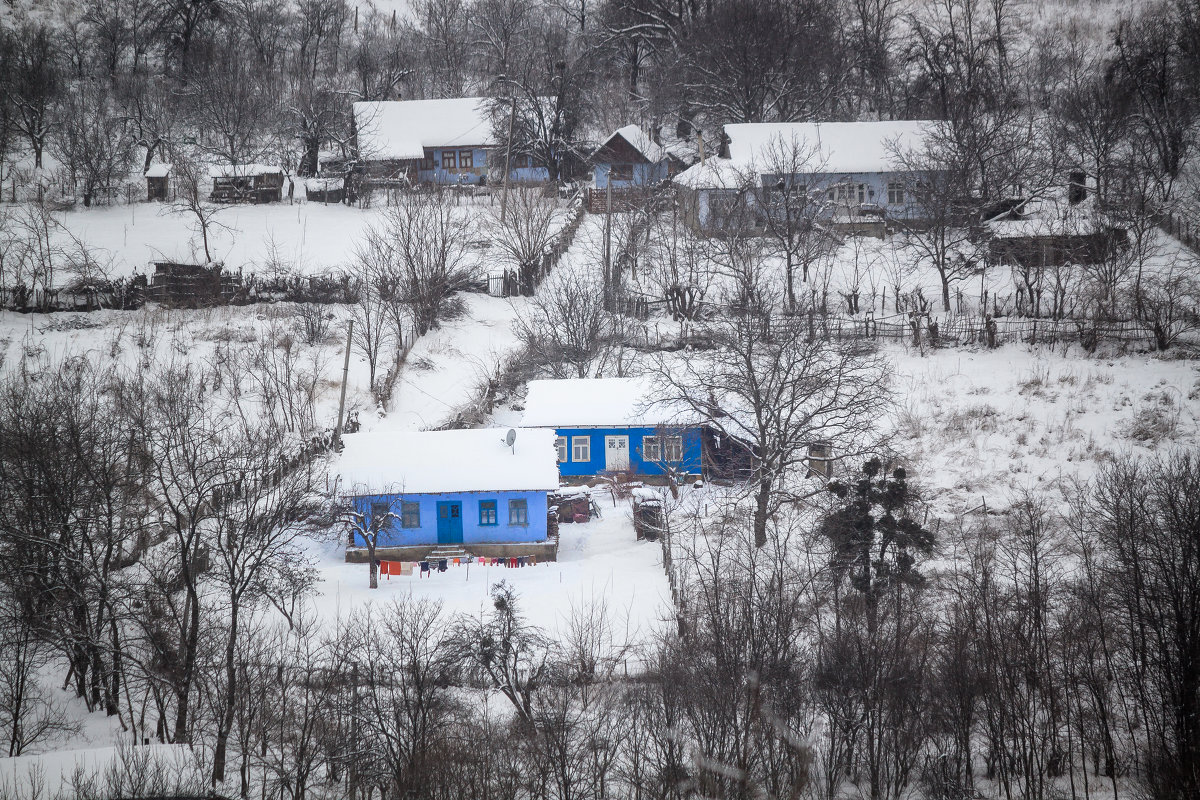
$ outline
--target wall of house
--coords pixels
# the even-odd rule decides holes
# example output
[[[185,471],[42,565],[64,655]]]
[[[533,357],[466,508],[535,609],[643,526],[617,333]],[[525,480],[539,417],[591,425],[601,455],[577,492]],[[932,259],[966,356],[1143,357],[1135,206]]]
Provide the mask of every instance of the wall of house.
[[[907,191],[903,203],[889,203],[888,183],[907,183],[913,181],[910,173],[861,173],[833,174],[819,173],[793,176],[792,183],[805,185],[808,192],[827,190],[839,185],[847,185],[850,191],[850,199],[845,201],[830,201],[823,204],[820,216],[827,219],[836,216],[854,215],[859,210],[858,185],[864,186],[863,204],[880,208],[887,219],[921,219],[923,215],[921,207],[913,202],[911,196]],[[736,194],[736,190],[700,189],[696,191],[696,204],[695,225],[701,229],[716,230],[720,228],[719,216],[713,212],[719,195]],[[753,192],[746,193],[742,196],[752,212],[761,204]],[[761,186],[774,186],[781,176],[768,174],[762,176]]]
[[[610,428],[556,428],[557,435],[567,437],[567,461],[559,463],[560,476],[569,477],[583,477],[596,475],[606,470],[605,437],[612,435],[625,435],[629,437],[629,454],[630,470],[647,475],[663,475],[666,471],[661,463],[647,462],[642,458],[644,437],[659,435],[681,435],[683,439],[683,456],[680,467],[689,474],[701,473],[702,455],[701,437],[698,429],[664,429],[652,427],[614,427]],[[590,459],[586,461],[573,461],[572,437],[587,436],[590,441]]]
[[[393,494],[354,497],[354,505],[360,512],[370,514],[372,503],[388,502],[394,514],[402,515],[402,502],[417,502],[420,506],[420,528],[403,528],[399,519],[393,520],[380,536],[379,545],[392,547],[437,544],[437,502],[456,501],[462,503],[463,543],[539,542],[547,538],[547,491],[536,492],[450,493],[428,494]],[[526,499],[528,525],[510,525],[508,501],[513,499]],[[480,525],[480,501],[495,500],[497,504],[497,525]]]
[[[483,147],[470,147],[466,148],[432,148],[434,169],[417,169],[417,180],[422,183],[455,184],[461,183],[478,185],[489,181],[489,157],[497,159],[496,166],[502,173],[504,153]],[[510,182],[521,183],[533,183],[544,182],[549,179],[548,169],[544,167],[521,167],[511,169],[509,175]],[[467,168],[457,167],[463,150],[469,150],[472,155],[472,166]],[[454,152],[456,168],[452,169],[443,169],[443,154],[447,152]]]
[[[628,166],[632,166],[632,180],[612,180],[612,188],[646,187],[653,186],[668,177],[668,165],[667,160],[656,163],[634,163]],[[596,163],[593,172],[593,180],[596,188],[603,189],[608,187],[612,170],[614,163]]]

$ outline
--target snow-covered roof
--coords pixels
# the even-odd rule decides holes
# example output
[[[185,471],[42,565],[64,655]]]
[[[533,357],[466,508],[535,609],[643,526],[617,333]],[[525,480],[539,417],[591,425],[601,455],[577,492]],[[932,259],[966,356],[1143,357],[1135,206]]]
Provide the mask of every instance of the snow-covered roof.
[[[486,98],[466,98],[426,100],[359,102],[353,105],[359,149],[363,159],[421,159],[426,148],[475,145],[491,146],[496,144]]]
[[[1068,201],[1063,190],[1027,200],[1014,212],[1008,212],[988,221],[988,226],[995,237],[1001,239],[1028,238],[1050,236],[1077,236],[1102,232],[1109,227],[1109,222],[1097,211],[1092,194],[1079,203],[1073,204]]]
[[[354,495],[374,493],[424,493],[553,490],[559,485],[554,431],[518,429],[513,448],[504,443],[507,429],[483,429],[422,432],[360,432],[344,436],[345,446],[335,467],[344,490]]]
[[[889,172],[897,170],[896,153],[920,147],[928,131],[935,123],[928,121],[867,121],[863,122],[778,123],[742,123],[725,125],[724,130],[729,142],[729,159],[709,159],[686,170],[675,178],[677,183],[693,188],[735,188],[745,175],[756,176],[776,172],[780,160],[802,164],[804,174],[835,174]]]
[[[238,165],[222,165],[211,167],[209,173],[211,178],[249,177],[268,174],[277,174],[282,173],[282,169],[277,166],[258,164],[242,164]]]
[[[614,132],[597,150],[598,152],[608,146],[618,136],[624,139],[650,163],[657,163],[663,160],[667,154],[663,147],[657,143],[636,124],[632,124],[623,127]]]
[[[612,378],[535,380],[529,382],[522,425],[535,428],[550,427],[650,426],[684,424],[696,416],[675,405],[655,400],[655,379],[647,377],[632,378]]]
[[[150,165],[145,171],[144,176],[148,178],[155,178],[168,177],[172,169],[172,164],[156,163]]]

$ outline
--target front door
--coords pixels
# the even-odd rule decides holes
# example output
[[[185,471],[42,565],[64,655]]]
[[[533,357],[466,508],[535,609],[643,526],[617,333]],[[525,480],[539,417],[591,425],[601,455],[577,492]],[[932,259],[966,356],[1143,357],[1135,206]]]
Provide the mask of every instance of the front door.
[[[629,437],[624,435],[618,436],[605,436],[605,468],[609,471],[624,471],[629,469]]]
[[[462,508],[461,502],[446,502],[437,502],[437,526],[438,544],[455,544],[463,542],[463,529],[461,512]]]

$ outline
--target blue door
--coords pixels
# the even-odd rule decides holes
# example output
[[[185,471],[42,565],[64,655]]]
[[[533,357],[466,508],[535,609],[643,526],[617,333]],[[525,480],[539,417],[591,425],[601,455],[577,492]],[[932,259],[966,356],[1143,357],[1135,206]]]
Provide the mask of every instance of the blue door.
[[[437,502],[437,509],[438,516],[437,525],[438,544],[455,544],[463,542],[463,529],[461,512],[462,508],[461,502]]]

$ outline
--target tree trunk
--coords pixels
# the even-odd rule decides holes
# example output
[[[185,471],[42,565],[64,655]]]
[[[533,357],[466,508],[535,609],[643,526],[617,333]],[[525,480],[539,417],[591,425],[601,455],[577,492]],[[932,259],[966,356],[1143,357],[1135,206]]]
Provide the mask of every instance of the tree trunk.
[[[237,681],[236,658],[236,647],[238,631],[240,601],[236,598],[231,598],[230,621],[225,650],[226,694],[217,733],[213,757],[212,787],[224,781],[227,749],[229,736],[232,728],[236,703]]]
[[[767,528],[768,506],[772,482],[764,479],[760,481],[758,489],[755,495],[754,532],[755,546],[761,548],[767,544]]]

